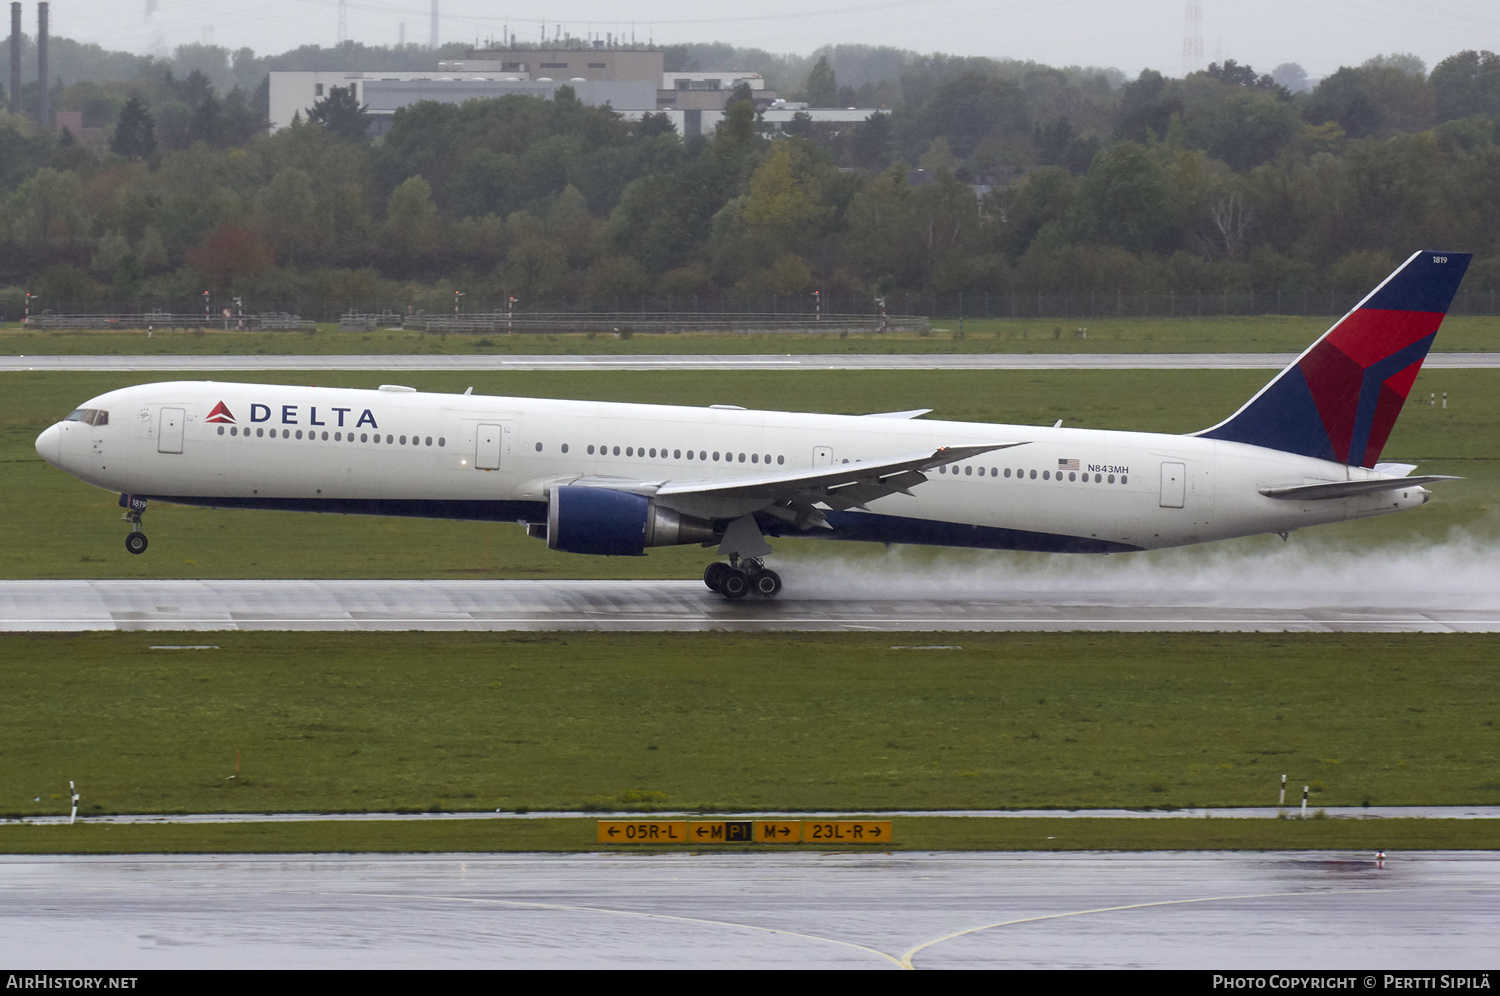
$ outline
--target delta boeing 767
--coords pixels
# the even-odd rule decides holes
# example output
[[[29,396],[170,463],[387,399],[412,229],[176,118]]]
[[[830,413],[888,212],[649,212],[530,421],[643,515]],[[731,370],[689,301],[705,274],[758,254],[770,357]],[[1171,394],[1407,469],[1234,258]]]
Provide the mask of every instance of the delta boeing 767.
[[[708,565],[703,581],[727,598],[778,594],[782,579],[764,565],[768,537],[794,536],[1027,551],[1109,553],[1156,549],[1391,513],[1423,505],[1437,476],[1409,476],[1413,465],[1380,462],[1381,452],[1470,260],[1468,254],[1422,251],[1411,257],[1231,417],[1207,429],[1187,435],[928,420],[924,410],[859,416],[425,393],[391,384],[372,390],[202,382],[152,383],[106,392],[40,433],[35,447],[44,460],[92,485],[121,493],[132,554],[147,550],[140,516],[151,500],[188,505],[518,522],[554,550],[595,555],[641,555],[650,546],[702,543],[728,559]]]

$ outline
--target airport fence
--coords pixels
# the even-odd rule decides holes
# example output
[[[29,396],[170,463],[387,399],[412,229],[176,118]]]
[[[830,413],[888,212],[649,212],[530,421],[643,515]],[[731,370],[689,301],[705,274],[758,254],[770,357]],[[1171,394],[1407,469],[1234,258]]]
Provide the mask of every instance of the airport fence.
[[[299,315],[281,312],[261,313],[231,317],[215,316],[206,321],[202,313],[158,312],[130,314],[96,313],[46,313],[30,315],[28,324],[39,330],[169,330],[205,328],[212,329],[256,331],[316,331],[316,323]]]
[[[1356,291],[1192,291],[1132,292],[1125,290],[1052,293],[1025,291],[967,292],[891,292],[881,301],[866,294],[848,292],[765,296],[721,295],[651,296],[525,301],[465,296],[462,311],[400,302],[263,301],[266,309],[240,317],[232,299],[211,302],[206,318],[203,302],[153,302],[150,308],[56,304],[44,311],[32,304],[31,323],[39,328],[226,328],[271,330],[308,331],[314,322],[337,322],[344,331],[402,328],[429,332],[486,333],[517,331],[665,332],[691,330],[783,332],[877,330],[883,313],[887,329],[924,331],[931,320],[946,326],[961,319],[1074,320],[1129,318],[1193,320],[1233,316],[1339,316],[1350,310],[1370,291],[1367,287]],[[1500,294],[1494,289],[1461,287],[1449,311],[1454,315],[1500,315]],[[0,314],[0,322],[17,323],[20,313]],[[231,307],[231,318],[222,317],[224,307]]]
[[[420,314],[405,318],[402,328],[430,333],[589,332],[627,336],[638,333],[706,332],[779,333],[926,331],[931,325],[925,316],[900,315],[896,316],[800,313],[662,312],[543,312],[520,311],[467,314]]]

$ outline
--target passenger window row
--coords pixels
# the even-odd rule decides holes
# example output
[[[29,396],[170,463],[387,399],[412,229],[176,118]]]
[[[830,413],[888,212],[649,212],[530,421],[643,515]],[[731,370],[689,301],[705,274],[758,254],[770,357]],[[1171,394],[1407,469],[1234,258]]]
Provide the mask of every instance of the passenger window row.
[[[387,434],[359,432],[357,441],[355,432],[336,431],[331,434],[325,430],[320,434],[315,430],[307,430],[305,437],[308,441],[354,442],[393,445],[430,446],[446,447],[445,437]],[[256,438],[278,438],[278,428],[255,427],[254,434]],[[279,438],[301,440],[305,438],[302,429],[293,430],[284,428],[279,430]],[[228,426],[227,431],[229,436],[242,436],[251,439],[251,428],[245,427],[242,432],[239,426]],[[226,426],[220,425],[217,429],[218,436],[226,436]]]
[[[671,449],[665,448],[589,444],[586,448],[587,455],[630,457],[667,460],[665,459],[705,462],[745,463],[770,466],[773,462],[772,454],[720,451]],[[785,466],[785,455],[776,455],[774,463],[779,466]],[[535,452],[544,452],[544,445],[539,442],[535,444]],[[560,449],[563,454],[569,453],[569,444],[561,444]]]
[[[1064,471],[1014,469],[1008,468],[985,467],[945,465],[938,468],[939,474],[947,474],[985,477],[987,473],[992,478],[1014,478],[1018,480],[1038,480],[1063,482]],[[1067,471],[1067,480],[1071,482],[1088,483],[1104,483],[1115,484],[1117,480],[1116,474],[1109,474]],[[1128,484],[1128,475],[1119,475],[1118,484]]]

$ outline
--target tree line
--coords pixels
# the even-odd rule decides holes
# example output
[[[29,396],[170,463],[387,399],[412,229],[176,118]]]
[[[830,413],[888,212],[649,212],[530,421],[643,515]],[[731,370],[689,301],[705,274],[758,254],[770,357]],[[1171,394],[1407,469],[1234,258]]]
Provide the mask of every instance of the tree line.
[[[274,135],[265,133],[264,83],[147,60],[131,80],[62,83],[54,107],[85,110],[85,127],[103,127],[108,148],[98,155],[69,133],[47,134],[20,117],[0,116],[0,308],[13,317],[28,291],[57,306],[128,306],[240,294],[254,303],[347,302],[354,307],[450,307],[456,289],[470,302],[607,301],[646,295],[717,300],[750,295],[936,293],[1344,292],[1369,287],[1410,251],[1426,247],[1477,252],[1467,287],[1486,290],[1500,283],[1500,143],[1500,56],[1467,50],[1427,70],[1414,56],[1379,56],[1309,86],[1293,65],[1264,74],[1230,61],[1176,80],[1147,69],[1132,81],[1106,70],[837,47],[795,64],[765,56],[783,94],[881,108],[851,127],[797,120],[784,132],[769,131],[750,101],[734,101],[714,134],[684,140],[659,113],[633,121],[581,103],[564,87],[553,102],[518,96],[455,105],[424,103],[399,110],[388,135],[369,140],[350,92],[336,88],[309,117]],[[668,53],[675,69],[730,59],[747,66],[754,53],[684,45]],[[252,54],[221,59],[231,70],[258,65]],[[318,54],[360,55],[350,45]]]

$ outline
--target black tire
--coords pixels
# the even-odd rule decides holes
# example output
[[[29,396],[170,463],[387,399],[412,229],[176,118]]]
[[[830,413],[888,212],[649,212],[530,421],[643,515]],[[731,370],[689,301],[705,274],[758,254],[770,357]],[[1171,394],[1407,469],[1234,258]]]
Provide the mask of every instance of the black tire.
[[[147,549],[148,543],[145,533],[135,532],[126,535],[125,545],[128,552],[137,555],[144,553]]]
[[[714,592],[721,592],[724,576],[732,571],[727,565],[721,562],[714,562],[707,566],[704,571],[703,578],[705,585]]]
[[[782,580],[776,572],[771,570],[764,570],[754,580],[753,584],[756,591],[759,595],[769,598],[774,597],[779,593],[782,587]]]
[[[724,576],[719,590],[722,595],[728,599],[734,600],[742,598],[749,592],[750,586],[749,579],[741,572],[729,569]]]

